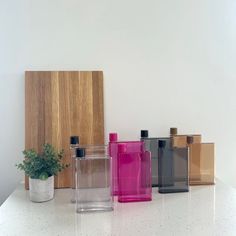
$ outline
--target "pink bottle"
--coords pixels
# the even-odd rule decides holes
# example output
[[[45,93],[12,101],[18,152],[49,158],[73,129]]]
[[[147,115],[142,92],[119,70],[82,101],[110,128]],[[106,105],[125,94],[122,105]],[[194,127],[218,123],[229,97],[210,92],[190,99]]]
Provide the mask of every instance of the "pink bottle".
[[[128,145],[130,144],[124,143],[119,143],[118,146],[118,202],[130,202],[147,201],[151,201],[152,199],[151,173],[151,156],[150,152],[146,151],[128,151]]]
[[[118,151],[118,144],[121,143],[125,143],[126,145],[127,152],[143,152],[144,150],[144,142],[140,141],[130,141],[118,142],[118,134],[116,133],[110,133],[109,136],[109,144],[108,148],[109,156],[111,157],[112,161],[112,190],[113,196],[117,196],[118,194]]]

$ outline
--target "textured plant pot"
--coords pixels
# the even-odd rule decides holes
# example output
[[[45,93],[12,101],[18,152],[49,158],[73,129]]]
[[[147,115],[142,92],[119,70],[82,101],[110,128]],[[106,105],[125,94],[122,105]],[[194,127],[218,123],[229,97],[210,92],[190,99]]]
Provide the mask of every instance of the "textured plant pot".
[[[44,202],[53,199],[54,195],[54,176],[52,176],[47,179],[48,180],[33,179],[29,178],[29,192],[30,200],[34,202]]]

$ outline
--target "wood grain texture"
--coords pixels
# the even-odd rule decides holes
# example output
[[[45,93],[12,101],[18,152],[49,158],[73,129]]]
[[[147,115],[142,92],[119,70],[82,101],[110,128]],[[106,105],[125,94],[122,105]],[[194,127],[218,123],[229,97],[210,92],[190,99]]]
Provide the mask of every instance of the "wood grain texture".
[[[33,148],[40,152],[44,143],[49,143],[58,149],[64,149],[65,153],[64,163],[70,163],[69,137],[77,134],[80,138],[80,144],[104,144],[104,116],[103,93],[103,71],[25,71],[25,149]],[[71,168],[67,168],[55,178],[55,188],[71,187]],[[26,178],[25,186],[28,190],[28,178]]]

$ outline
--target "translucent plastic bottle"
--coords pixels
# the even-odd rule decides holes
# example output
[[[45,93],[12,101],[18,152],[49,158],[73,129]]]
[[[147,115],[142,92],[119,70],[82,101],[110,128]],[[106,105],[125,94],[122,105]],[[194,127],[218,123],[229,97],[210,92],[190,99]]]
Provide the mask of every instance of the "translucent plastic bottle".
[[[158,185],[158,138],[150,138],[148,134],[148,130],[141,130],[141,136],[140,140],[142,140],[145,144],[145,150],[150,151],[151,153],[151,157],[152,175],[152,187],[157,187]]]
[[[215,183],[215,179],[214,175],[215,171],[214,162],[214,143],[194,143],[193,141],[193,137],[188,135],[187,140],[189,148],[189,158],[190,166],[189,173],[190,185],[211,185]]]
[[[151,157],[150,152],[146,151],[129,152],[127,148],[127,143],[119,143],[118,146],[118,202],[130,202],[147,201],[151,201],[152,199],[151,173]]]
[[[116,133],[110,133],[109,136],[109,144],[108,148],[109,154],[112,160],[112,192],[114,196],[117,196],[118,194],[118,145],[121,143],[125,143],[126,145],[126,150],[129,152],[143,152],[144,150],[144,142],[140,141],[122,141],[124,142],[118,141],[118,134]]]
[[[171,143],[169,144],[164,140],[159,140],[158,145],[158,164],[159,168],[158,172],[159,176],[159,193],[163,193],[189,192],[189,186],[188,163],[188,147],[182,148],[177,148],[172,146]]]
[[[75,148],[78,148],[79,146],[79,137],[77,136],[71,136],[70,139],[70,147],[71,163],[70,167],[71,169],[71,202],[74,203],[76,202],[76,192],[75,175],[75,167],[76,169],[75,162]]]
[[[107,146],[93,146],[91,145],[85,149],[86,148],[76,148],[76,189],[77,193],[76,202],[76,211],[79,213],[85,212],[104,211],[109,211],[113,210],[113,199],[111,189],[111,177],[110,158],[107,154]]]

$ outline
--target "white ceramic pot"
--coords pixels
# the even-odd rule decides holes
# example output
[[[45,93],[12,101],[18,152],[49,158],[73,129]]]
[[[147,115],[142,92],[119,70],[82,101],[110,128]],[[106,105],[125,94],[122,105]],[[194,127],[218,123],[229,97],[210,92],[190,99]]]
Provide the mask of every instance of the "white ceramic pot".
[[[44,202],[53,199],[54,195],[54,176],[52,176],[47,179],[48,180],[33,179],[29,178],[29,192],[30,200],[34,202]]]

